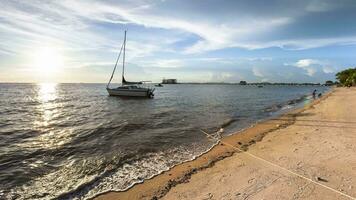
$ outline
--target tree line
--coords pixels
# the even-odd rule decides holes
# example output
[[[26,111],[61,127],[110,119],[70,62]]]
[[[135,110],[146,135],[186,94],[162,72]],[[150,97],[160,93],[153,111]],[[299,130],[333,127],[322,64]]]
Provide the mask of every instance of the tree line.
[[[336,78],[341,86],[351,87],[352,86],[356,86],[356,68],[350,68],[339,72],[336,74]]]

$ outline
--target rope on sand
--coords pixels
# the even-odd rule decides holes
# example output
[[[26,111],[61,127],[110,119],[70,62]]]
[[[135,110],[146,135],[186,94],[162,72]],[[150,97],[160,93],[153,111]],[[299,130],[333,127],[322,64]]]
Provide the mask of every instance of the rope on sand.
[[[331,191],[339,194],[353,200],[356,200],[356,198],[342,192],[330,187],[315,181],[309,178],[292,171],[286,168],[280,166],[276,164],[257,156],[241,149],[235,146],[225,142],[221,141],[221,139],[215,137],[202,130],[201,130],[207,137],[218,141],[218,142],[227,146],[229,146],[242,153],[249,155],[249,156],[266,163],[272,166],[285,171],[296,176],[306,180],[317,185],[318,185]]]

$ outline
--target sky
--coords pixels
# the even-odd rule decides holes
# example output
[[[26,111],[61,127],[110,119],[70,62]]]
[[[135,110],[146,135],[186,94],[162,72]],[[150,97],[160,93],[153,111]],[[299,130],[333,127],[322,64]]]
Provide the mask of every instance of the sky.
[[[126,79],[131,81],[150,80],[157,82],[164,78],[176,78],[180,82],[238,82],[242,80],[250,82],[323,82],[333,80],[337,71],[355,66],[356,48],[356,0],[271,0],[267,1],[253,0],[101,0],[63,0],[59,1],[41,0],[0,0],[0,82],[108,82],[123,40],[124,30],[127,30],[126,71]],[[121,64],[113,81],[120,82]]]

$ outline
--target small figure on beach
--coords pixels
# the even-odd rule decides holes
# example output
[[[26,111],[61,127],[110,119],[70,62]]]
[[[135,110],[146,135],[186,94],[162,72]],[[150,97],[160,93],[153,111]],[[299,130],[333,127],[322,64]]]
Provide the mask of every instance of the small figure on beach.
[[[222,129],[221,127],[216,133],[216,137],[217,139],[221,139],[223,137],[221,136],[224,131],[223,127]]]
[[[318,98],[321,98],[322,97],[322,93],[319,93],[318,96]]]
[[[315,89],[312,94],[314,99],[316,98],[316,94],[317,90]]]

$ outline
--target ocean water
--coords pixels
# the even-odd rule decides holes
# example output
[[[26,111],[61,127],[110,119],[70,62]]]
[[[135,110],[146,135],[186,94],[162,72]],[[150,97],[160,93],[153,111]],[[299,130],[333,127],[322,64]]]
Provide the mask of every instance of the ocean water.
[[[12,84],[0,83],[0,199],[86,199],[109,190],[119,191],[128,189],[133,185],[160,173],[184,161],[191,160],[210,149],[215,144],[206,138],[199,130],[202,129],[212,133],[223,127],[223,134],[227,135],[252,125],[258,121],[268,118],[309,101],[311,92],[315,89],[323,93],[329,88],[320,86],[267,86],[260,88],[255,86],[187,84],[169,85],[156,89],[154,99],[137,99],[109,97],[103,84]]]

